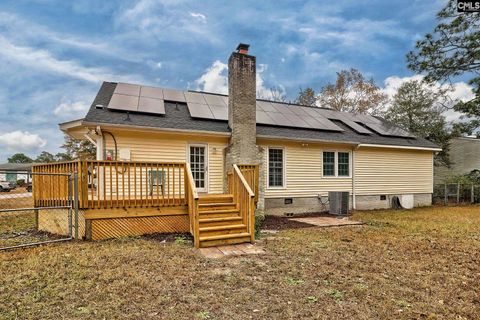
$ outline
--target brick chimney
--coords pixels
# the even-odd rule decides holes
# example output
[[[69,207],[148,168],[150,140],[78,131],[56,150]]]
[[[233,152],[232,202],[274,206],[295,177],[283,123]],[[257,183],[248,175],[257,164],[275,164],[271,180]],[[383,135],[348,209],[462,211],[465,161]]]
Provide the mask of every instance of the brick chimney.
[[[228,78],[229,94],[228,117],[228,123],[231,130],[231,136],[229,145],[226,149],[225,160],[226,172],[230,171],[233,164],[241,164],[260,165],[260,181],[259,186],[261,190],[259,196],[258,208],[263,210],[264,179],[263,156],[263,148],[256,146],[256,57],[248,54],[249,45],[240,43],[235,51],[231,55],[228,62]]]

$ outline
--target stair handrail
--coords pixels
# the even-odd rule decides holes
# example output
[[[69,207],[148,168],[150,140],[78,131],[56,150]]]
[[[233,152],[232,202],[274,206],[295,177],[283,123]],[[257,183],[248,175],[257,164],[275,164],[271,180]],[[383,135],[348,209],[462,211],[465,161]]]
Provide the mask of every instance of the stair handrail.
[[[234,169],[238,175],[242,183],[247,190],[247,193],[248,191],[250,197],[254,197],[255,195],[248,183],[244,177],[240,170],[236,164],[233,165]]]
[[[255,194],[244,177],[237,165],[233,164],[234,173],[240,180],[241,184],[248,195],[247,199],[241,199],[245,196],[238,190],[231,190],[231,192],[233,191],[234,200],[239,207],[241,215],[245,217],[248,232],[251,238],[251,242],[253,243],[255,234],[254,229],[254,211],[255,213],[254,202]],[[233,183],[235,189],[235,183]],[[245,204],[247,208],[244,208]]]
[[[198,207],[199,197],[196,188],[192,173],[191,172],[191,168],[190,163],[186,163],[185,177],[186,191],[186,198],[187,202],[190,221],[191,231],[194,238],[194,245],[197,249],[199,246],[199,212]]]

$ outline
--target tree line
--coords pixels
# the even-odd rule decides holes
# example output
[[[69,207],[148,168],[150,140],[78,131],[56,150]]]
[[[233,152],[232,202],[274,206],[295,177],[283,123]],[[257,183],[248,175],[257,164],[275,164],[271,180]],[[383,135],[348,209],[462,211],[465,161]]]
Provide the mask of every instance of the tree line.
[[[23,153],[17,153],[8,158],[8,163],[47,163],[77,160],[96,159],[96,148],[90,141],[86,140],[75,139],[65,134],[64,138],[65,140],[61,148],[65,150],[65,152],[61,152],[54,154],[46,151],[42,151],[36,158],[32,158],[28,156]]]

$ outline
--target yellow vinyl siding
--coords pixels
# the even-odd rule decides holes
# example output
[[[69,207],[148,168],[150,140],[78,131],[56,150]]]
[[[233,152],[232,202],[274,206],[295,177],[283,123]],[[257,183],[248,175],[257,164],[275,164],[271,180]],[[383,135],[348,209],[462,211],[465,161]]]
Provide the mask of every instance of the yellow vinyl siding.
[[[357,195],[394,194],[423,193],[433,193],[433,155],[431,151],[406,150],[381,148],[360,148],[355,155],[355,182]]]
[[[130,149],[130,156],[132,161],[172,162],[187,162],[188,144],[204,144],[208,145],[208,179],[209,193],[223,193],[223,173],[224,169],[223,158],[223,149],[227,146],[228,138],[196,135],[162,133],[110,130],[116,138],[118,150],[125,148]],[[106,145],[106,149],[114,149],[113,141],[110,135],[105,134]]]
[[[268,171],[265,175],[265,183],[266,187],[265,194],[266,198],[291,197],[314,197],[320,194],[323,196],[327,195],[329,191],[347,191],[352,192],[352,178],[322,178],[322,151],[350,151],[352,150],[340,145],[327,145],[313,144],[303,145],[300,143],[284,143],[260,141],[260,145],[265,148],[265,156],[264,161],[268,164],[268,147],[279,147],[284,149],[285,164],[286,170],[284,188],[268,188]]]

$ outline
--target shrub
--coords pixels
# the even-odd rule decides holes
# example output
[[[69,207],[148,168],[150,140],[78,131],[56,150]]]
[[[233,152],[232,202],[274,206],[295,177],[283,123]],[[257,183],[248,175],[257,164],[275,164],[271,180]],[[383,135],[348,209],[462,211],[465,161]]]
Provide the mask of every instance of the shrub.
[[[263,225],[265,219],[265,215],[262,213],[256,213],[255,216],[255,238],[257,238],[257,240],[260,236],[261,229]]]

